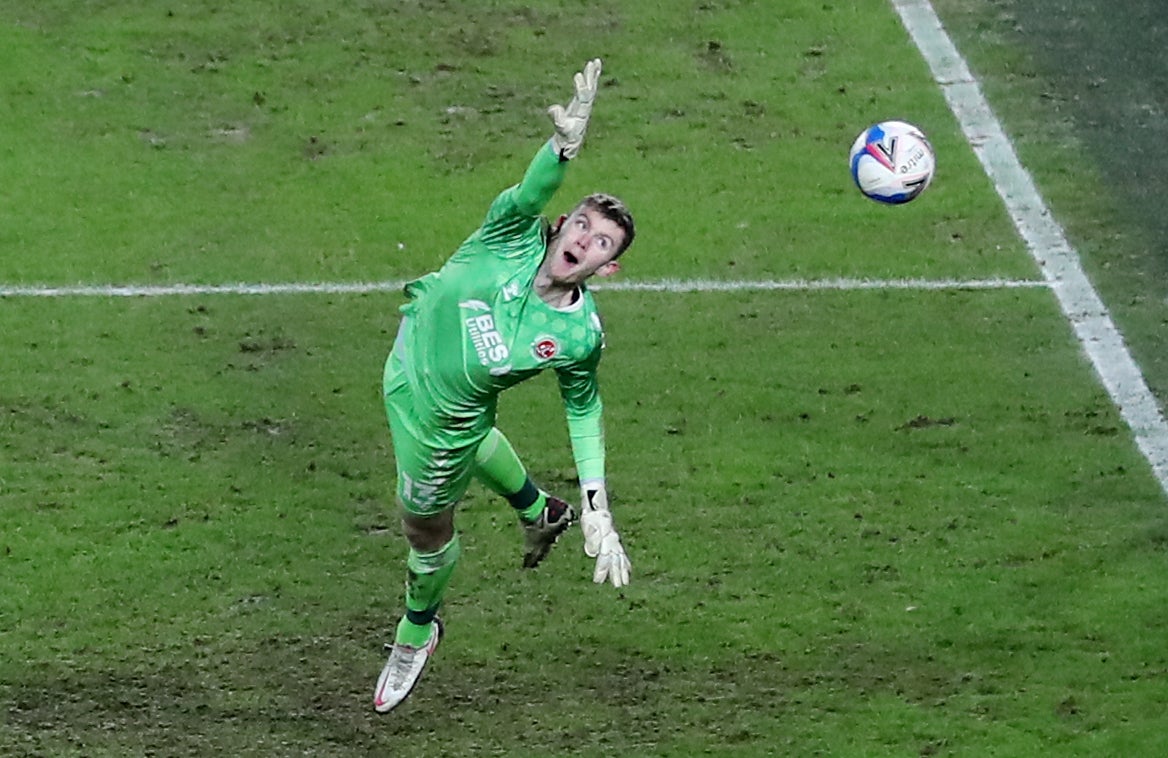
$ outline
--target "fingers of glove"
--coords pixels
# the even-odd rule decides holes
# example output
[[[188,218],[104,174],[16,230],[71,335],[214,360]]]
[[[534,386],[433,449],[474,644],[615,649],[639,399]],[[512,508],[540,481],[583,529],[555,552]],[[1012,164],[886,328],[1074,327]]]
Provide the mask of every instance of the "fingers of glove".
[[[623,551],[614,562],[614,564],[609,573],[614,587],[619,588],[629,583],[631,565]]]
[[[589,62],[584,71],[574,74],[574,85],[575,93],[568,106],[568,113],[583,118],[588,118],[598,87],[600,68],[599,59]]]
[[[564,131],[567,127],[567,114],[563,106],[557,104],[548,107],[547,112],[555,125],[558,131]]]
[[[601,584],[608,580],[615,588],[619,588],[629,583],[631,565],[623,551],[619,551],[612,553],[605,553],[598,559],[593,579],[594,583]]]
[[[619,573],[617,569],[617,564],[613,555],[604,552],[597,560],[593,578],[594,584],[602,584],[609,580],[613,582],[615,586],[621,586],[615,584],[619,579]]]
[[[584,550],[587,556],[595,558],[602,552],[603,542],[607,536],[614,533],[611,514],[606,511],[586,511],[582,513],[580,520],[581,528],[584,538]]]
[[[612,531],[605,536],[601,544],[594,575],[594,583],[603,583],[607,577],[618,588],[628,583],[630,565],[619,538],[616,532]]]
[[[593,581],[596,584],[601,584],[605,582],[607,578],[609,570],[609,560],[607,556],[598,557],[595,567]]]
[[[600,59],[592,59],[587,63],[583,72],[577,75],[581,78],[576,82],[576,87],[578,95],[583,102],[590,102],[594,97],[598,88],[599,79],[602,69],[602,65]]]

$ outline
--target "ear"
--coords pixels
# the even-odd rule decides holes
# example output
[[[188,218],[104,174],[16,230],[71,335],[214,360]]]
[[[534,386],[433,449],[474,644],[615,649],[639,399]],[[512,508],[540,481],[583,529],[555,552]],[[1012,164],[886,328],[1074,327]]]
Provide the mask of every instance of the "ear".
[[[550,227],[550,237],[555,237],[560,231],[564,222],[569,217],[565,214],[561,214],[555,223]]]
[[[615,274],[620,270],[620,263],[616,260],[612,260],[596,269],[595,274],[596,276],[605,277]]]

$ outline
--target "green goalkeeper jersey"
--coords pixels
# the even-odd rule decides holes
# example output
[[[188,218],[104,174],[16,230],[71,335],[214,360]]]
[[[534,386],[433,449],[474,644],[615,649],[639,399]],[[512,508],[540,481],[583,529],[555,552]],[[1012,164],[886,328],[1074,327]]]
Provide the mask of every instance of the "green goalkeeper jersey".
[[[548,242],[549,224],[541,213],[563,181],[567,161],[561,161],[550,144],[544,144],[533,159],[520,183],[503,191],[491,205],[481,225],[440,269],[405,286],[409,302],[401,308],[406,317],[401,338],[405,354],[403,362],[414,395],[414,409],[430,442],[438,450],[453,450],[477,444],[494,424],[497,396],[503,391],[549,368],[555,370],[566,412],[573,454],[581,482],[604,479],[604,449],[597,375],[603,340],[600,318],[591,294],[582,286],[574,303],[566,309],[551,308],[532,288]]]

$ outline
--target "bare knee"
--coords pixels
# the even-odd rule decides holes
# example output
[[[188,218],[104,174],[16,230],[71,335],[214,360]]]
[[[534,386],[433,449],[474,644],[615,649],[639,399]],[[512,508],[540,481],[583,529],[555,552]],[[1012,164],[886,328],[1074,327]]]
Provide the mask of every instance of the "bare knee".
[[[426,553],[435,552],[448,543],[453,538],[453,507],[434,515],[424,517],[406,512],[402,514],[402,525],[404,535],[412,548],[417,551]]]

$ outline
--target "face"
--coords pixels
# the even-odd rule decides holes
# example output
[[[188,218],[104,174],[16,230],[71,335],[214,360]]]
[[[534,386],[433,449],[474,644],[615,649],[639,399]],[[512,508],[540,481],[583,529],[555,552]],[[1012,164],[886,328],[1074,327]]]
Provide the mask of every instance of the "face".
[[[562,220],[554,245],[548,252],[544,269],[556,283],[567,285],[579,284],[593,275],[606,276],[618,270],[620,264],[613,259],[624,240],[624,230],[615,222],[593,209],[585,207],[576,209],[571,215]]]

